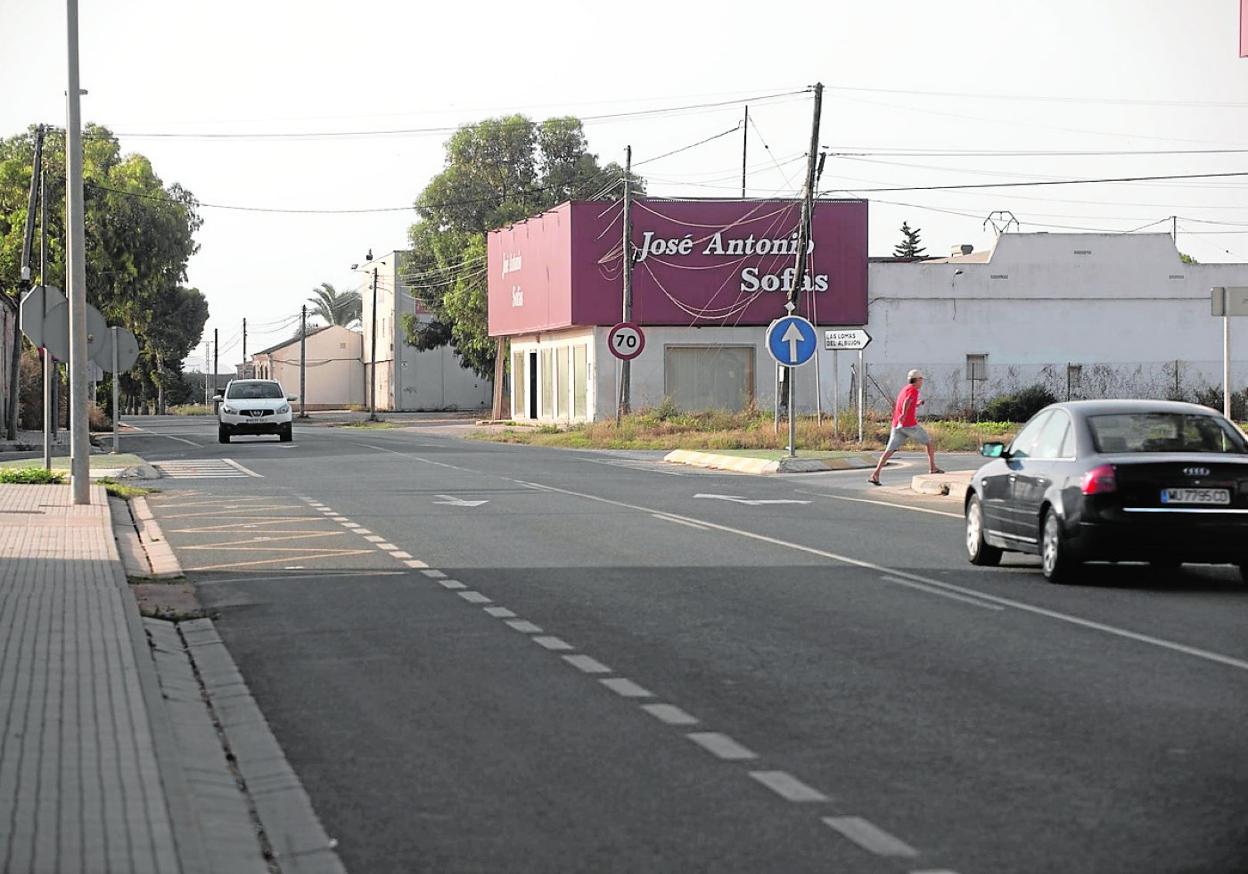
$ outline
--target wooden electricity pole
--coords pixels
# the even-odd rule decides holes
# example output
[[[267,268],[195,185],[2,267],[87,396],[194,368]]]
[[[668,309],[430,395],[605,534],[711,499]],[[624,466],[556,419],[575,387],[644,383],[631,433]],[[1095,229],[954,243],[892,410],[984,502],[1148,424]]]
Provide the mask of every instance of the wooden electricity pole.
[[[623,256],[623,292],[622,321],[627,322],[632,320],[632,248],[631,244],[632,224],[631,212],[632,202],[631,157],[631,144],[626,149],[624,189],[623,224],[622,244]],[[622,416],[630,413],[631,397],[631,361],[626,359],[621,362],[619,394],[619,402],[617,408],[617,424]]]

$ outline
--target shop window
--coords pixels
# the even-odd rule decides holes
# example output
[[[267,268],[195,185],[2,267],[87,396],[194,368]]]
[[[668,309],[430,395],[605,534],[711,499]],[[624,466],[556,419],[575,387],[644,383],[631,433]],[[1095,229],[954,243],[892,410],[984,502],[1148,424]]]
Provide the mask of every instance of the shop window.
[[[526,389],[527,381],[525,377],[524,359],[526,354],[520,350],[512,353],[512,372],[511,376],[512,398],[512,413],[514,418],[528,418],[528,412],[526,406]]]
[[[968,354],[966,357],[966,378],[970,381],[987,381],[987,354]]]
[[[553,379],[554,372],[552,350],[548,348],[540,351],[540,359],[539,374],[541,389],[541,403],[540,412],[542,418],[550,418],[555,416],[554,388]]]
[[[569,360],[571,348],[565,346],[555,349],[556,365],[556,374],[558,409],[555,414],[564,417],[569,417],[571,407],[570,403],[571,387]]]
[[[572,348],[573,392],[573,417],[582,420],[587,419],[587,393],[588,377],[587,346],[579,345]]]
[[[739,412],[754,400],[755,366],[755,346],[680,346],[668,345],[664,351],[664,394],[681,410],[721,409]]]

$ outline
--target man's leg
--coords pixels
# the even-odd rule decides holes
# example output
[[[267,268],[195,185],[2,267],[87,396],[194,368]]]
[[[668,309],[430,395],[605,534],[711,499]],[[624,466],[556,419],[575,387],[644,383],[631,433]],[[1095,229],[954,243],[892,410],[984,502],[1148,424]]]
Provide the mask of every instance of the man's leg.
[[[934,441],[929,440],[926,445],[926,449],[929,462],[929,472],[934,473],[941,472],[936,463]]]
[[[880,473],[883,468],[890,457],[894,454],[895,450],[889,449],[886,448],[879,460],[870,478],[871,481],[878,482]]]

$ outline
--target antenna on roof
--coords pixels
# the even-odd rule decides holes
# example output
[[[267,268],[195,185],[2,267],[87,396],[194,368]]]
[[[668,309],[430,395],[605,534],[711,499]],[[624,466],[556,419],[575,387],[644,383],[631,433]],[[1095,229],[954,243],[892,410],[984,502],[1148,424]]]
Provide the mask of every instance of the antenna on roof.
[[[1016,231],[1020,230],[1020,224],[1011,211],[1007,210],[994,210],[988,216],[983,223],[982,227],[985,229],[991,224],[995,235],[999,236],[1003,233],[1008,232],[1012,224]]]

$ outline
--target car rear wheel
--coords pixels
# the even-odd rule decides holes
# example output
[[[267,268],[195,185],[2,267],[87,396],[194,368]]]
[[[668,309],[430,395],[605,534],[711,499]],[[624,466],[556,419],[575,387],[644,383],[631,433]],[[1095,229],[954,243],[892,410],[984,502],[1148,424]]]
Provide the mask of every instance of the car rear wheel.
[[[977,495],[973,495],[966,506],[966,517],[965,540],[968,559],[972,564],[980,566],[995,566],[999,564],[1003,551],[987,543],[984,538],[984,531],[982,503]]]
[[[1062,529],[1061,521],[1056,512],[1050,508],[1046,513],[1042,524],[1041,553],[1043,575],[1049,582],[1057,584],[1070,581],[1078,564],[1071,554]]]
[[[223,425],[219,425],[218,436],[219,443],[227,444],[230,443],[231,436],[227,427]]]

